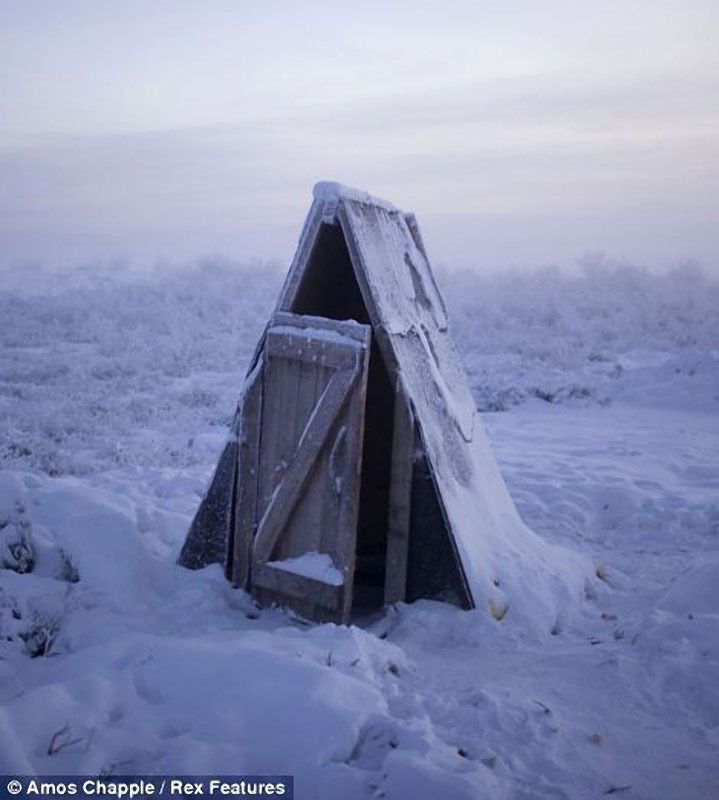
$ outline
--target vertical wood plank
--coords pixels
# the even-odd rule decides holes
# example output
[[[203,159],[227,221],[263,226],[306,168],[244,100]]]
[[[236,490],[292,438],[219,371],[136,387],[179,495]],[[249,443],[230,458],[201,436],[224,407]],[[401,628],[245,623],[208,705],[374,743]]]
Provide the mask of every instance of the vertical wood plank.
[[[327,501],[327,487],[328,483],[327,468],[327,452],[324,448],[315,465],[315,471],[308,492],[307,502],[302,501],[307,510],[305,518],[306,523],[314,532],[315,549],[320,552],[331,553],[327,548],[328,536],[333,535],[328,532],[335,529],[332,519],[331,508]],[[314,403],[318,403],[325,387],[331,378],[334,371],[327,367],[318,366],[316,377]]]
[[[285,526],[285,534],[278,539],[275,557],[279,559],[289,558],[319,549],[319,525],[321,518],[321,510],[312,484],[318,471],[318,464],[312,466],[313,477]],[[296,389],[295,400],[297,411],[292,436],[295,443],[299,442],[315,406],[318,398],[317,394],[318,372],[324,369],[309,361],[301,363]],[[326,385],[326,380],[322,385],[322,390]]]
[[[297,412],[295,405],[295,390],[301,364],[297,361],[282,358],[268,357],[266,366],[260,470],[257,517],[261,518],[272,498],[274,491],[282,480],[296,445],[294,438],[295,417]]]
[[[361,474],[368,369],[369,363],[371,330],[368,326],[365,333],[366,339],[357,366],[358,375],[343,422],[346,426],[344,443],[345,451],[343,456],[344,462],[338,469],[336,477],[341,477],[345,482],[339,497],[336,543],[335,547],[344,573],[344,589],[342,619],[343,623],[349,623],[352,609],[355,562]]]
[[[330,554],[334,564],[343,571],[347,555],[337,549],[339,517],[339,508],[347,491],[346,458],[346,415],[350,413],[350,403],[344,413],[334,430],[318,461],[318,466],[315,490],[320,498],[318,523],[320,530],[320,551]]]
[[[235,499],[235,528],[231,533],[234,537],[232,552],[233,562],[231,566],[233,584],[242,588],[248,588],[249,582],[253,536],[256,521],[262,401],[263,367],[262,363],[258,363],[244,397],[241,413],[239,436],[238,469],[238,476]]]
[[[388,520],[387,551],[385,582],[385,605],[405,600],[409,538],[411,492],[415,444],[414,421],[411,406],[398,377],[395,391],[394,424],[392,448],[390,498]]]
[[[312,474],[312,469],[321,451],[357,380],[357,373],[343,370],[335,372],[323,393],[320,401],[315,408],[302,438],[297,447],[293,457],[289,461],[284,475],[272,496],[259,523],[254,545],[254,560],[259,561],[268,561],[271,557],[273,548],[283,529],[284,523],[293,511]]]

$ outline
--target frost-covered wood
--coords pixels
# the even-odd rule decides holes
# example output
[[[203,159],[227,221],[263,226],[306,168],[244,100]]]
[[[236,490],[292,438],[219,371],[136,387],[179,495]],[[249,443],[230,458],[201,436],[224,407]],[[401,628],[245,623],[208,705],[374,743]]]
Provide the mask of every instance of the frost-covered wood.
[[[259,523],[253,550],[255,559],[268,560],[284,525],[295,508],[312,474],[312,469],[320,454],[355,381],[356,375],[354,370],[343,370],[335,373],[324,388],[298,440],[292,444],[297,448],[282,474],[281,481],[275,488]],[[280,436],[288,435],[280,426],[287,421],[276,418],[266,425],[263,434],[272,441],[272,427],[280,427]],[[287,378],[286,383],[276,390],[286,392],[301,391],[291,378]],[[301,527],[297,532],[298,546],[302,546],[313,533]],[[277,467],[268,462],[263,468],[276,471]]]
[[[240,413],[238,452],[238,477],[235,488],[234,535],[229,544],[228,559],[228,571],[234,584],[243,588],[249,588],[251,557],[255,530],[259,449],[262,402],[263,364],[258,364],[249,375]]]
[[[259,453],[254,465],[249,462],[240,475],[240,484],[254,480],[250,470],[257,469],[256,518],[251,570],[253,591],[264,602],[274,600],[294,606],[308,614],[307,603],[313,604],[312,616],[347,622],[351,606],[365,392],[370,331],[368,326],[279,313],[268,328],[261,358],[263,379]],[[313,552],[326,555],[342,576],[341,588],[318,592],[318,580],[267,565],[271,562],[283,564]]]
[[[409,399],[402,388],[401,383],[397,380],[395,394],[390,496],[388,520],[386,574],[384,593],[385,604],[389,605],[406,599],[406,582],[410,524],[411,493],[415,446],[415,433],[414,420]]]

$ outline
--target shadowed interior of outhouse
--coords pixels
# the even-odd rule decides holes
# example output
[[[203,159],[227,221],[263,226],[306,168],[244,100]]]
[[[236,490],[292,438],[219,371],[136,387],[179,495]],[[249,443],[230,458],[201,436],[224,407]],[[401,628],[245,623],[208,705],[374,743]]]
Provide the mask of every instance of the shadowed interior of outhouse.
[[[353,611],[358,612],[382,607],[385,578],[394,406],[394,388],[373,334],[369,364],[357,537],[353,600]],[[326,224],[321,226],[317,241],[297,292],[291,311],[298,314],[311,315],[340,320],[350,319],[369,325],[369,317],[354,271],[341,227]]]

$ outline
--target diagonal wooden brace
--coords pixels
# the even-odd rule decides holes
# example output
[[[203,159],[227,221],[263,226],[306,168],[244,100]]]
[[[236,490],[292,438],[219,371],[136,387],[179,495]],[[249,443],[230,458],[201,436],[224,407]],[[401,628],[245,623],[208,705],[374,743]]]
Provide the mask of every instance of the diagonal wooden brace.
[[[343,406],[360,372],[358,364],[353,370],[340,370],[332,376],[309,418],[294,455],[280,483],[277,487],[259,523],[254,542],[253,555],[256,562],[263,563],[269,560],[273,549],[285,523],[289,518],[300,498],[312,474],[312,469]]]

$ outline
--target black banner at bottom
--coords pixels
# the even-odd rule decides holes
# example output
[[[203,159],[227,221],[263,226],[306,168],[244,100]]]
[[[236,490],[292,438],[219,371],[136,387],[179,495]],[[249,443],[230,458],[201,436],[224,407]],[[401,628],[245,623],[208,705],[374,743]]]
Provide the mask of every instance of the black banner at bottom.
[[[0,777],[0,800],[31,800],[39,798],[65,797],[120,800],[141,800],[159,797],[170,798],[211,797],[216,799],[238,797],[255,798],[280,798],[284,800],[294,800],[294,776],[281,775],[193,776],[97,776],[93,777],[73,775],[63,776],[36,776],[8,775]]]

